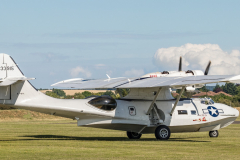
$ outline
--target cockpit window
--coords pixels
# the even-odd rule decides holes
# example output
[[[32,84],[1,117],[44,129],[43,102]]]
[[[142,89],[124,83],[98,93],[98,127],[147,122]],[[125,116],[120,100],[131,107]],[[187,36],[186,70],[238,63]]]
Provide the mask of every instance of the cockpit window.
[[[214,101],[210,98],[205,98],[207,97],[203,98],[200,99],[202,104],[207,104],[205,105],[214,104]]]
[[[89,101],[88,103],[100,109],[108,111],[114,110],[117,106],[117,102],[112,97],[108,96],[100,96],[95,98],[94,98]]]
[[[191,110],[191,115],[196,115],[196,110]]]
[[[214,104],[214,101],[212,99],[210,100],[211,104]]]

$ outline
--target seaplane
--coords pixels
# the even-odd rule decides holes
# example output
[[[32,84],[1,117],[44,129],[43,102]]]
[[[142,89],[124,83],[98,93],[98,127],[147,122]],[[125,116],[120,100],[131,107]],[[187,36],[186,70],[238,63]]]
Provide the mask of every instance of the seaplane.
[[[61,81],[51,86],[60,87],[84,89],[106,89],[116,90],[121,97],[117,99],[105,96],[88,97],[84,99],[59,99],[50,97],[39,91],[34,88],[29,81],[35,79],[25,77],[24,75],[12,58],[12,57],[6,54],[0,54],[0,105],[7,105],[16,108],[29,110],[58,116],[70,118],[77,121],[77,126],[91,127],[126,131],[127,135],[129,139],[139,139],[144,134],[155,134],[156,139],[161,140],[169,140],[171,133],[192,132],[209,132],[209,137],[219,137],[218,130],[231,124],[239,115],[239,111],[232,107],[224,104],[216,103],[210,98],[181,98],[184,91],[191,92],[197,88],[200,88],[206,84],[223,82],[228,83],[240,83],[240,75],[208,75],[211,63],[210,61],[205,71],[195,70],[182,71],[182,58],[180,58],[179,67],[177,71],[167,71],[151,73],[138,78],[124,78],[126,77],[114,78],[108,77],[105,79],[93,80],[95,79],[84,79],[80,78]],[[171,95],[171,89],[179,89],[181,90],[176,99]],[[123,97],[121,91],[123,89],[130,89],[129,94]]]

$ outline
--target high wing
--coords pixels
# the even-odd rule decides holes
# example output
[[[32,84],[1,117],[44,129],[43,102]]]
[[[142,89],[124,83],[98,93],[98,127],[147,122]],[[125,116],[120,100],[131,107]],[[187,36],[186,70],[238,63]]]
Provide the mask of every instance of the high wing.
[[[203,76],[195,76],[179,77],[181,76],[175,77],[160,77],[152,78],[148,77],[140,78],[117,78],[97,80],[71,79],[59,82],[52,85],[52,86],[61,87],[75,88],[84,89],[103,89],[124,88],[141,88],[162,87],[171,87],[175,88],[183,86],[189,86],[202,84],[215,83],[223,82],[240,83],[240,75],[205,75]]]

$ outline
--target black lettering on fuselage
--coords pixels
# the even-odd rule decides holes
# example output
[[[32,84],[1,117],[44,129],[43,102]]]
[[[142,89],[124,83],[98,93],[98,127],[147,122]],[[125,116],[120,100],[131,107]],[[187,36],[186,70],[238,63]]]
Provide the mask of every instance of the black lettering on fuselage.
[[[14,70],[14,66],[0,66],[0,71],[5,71],[10,70],[8,71]]]

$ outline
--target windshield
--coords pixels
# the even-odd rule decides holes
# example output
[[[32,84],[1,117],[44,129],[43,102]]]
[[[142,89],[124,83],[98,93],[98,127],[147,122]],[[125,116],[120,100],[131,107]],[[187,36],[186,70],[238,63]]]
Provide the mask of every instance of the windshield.
[[[200,98],[201,103],[204,104],[209,105],[210,104],[214,104],[215,102],[210,98],[204,97],[206,98]]]

